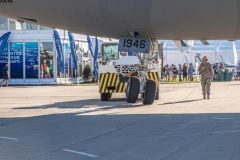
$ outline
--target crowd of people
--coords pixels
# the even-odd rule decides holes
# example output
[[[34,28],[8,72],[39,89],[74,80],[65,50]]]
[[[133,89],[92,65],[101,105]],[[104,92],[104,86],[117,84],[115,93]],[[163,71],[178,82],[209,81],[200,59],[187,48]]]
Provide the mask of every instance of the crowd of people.
[[[218,79],[218,72],[221,71],[225,71],[223,70],[227,69],[225,65],[223,65],[225,64],[221,62],[220,64],[216,63],[217,64],[214,64],[213,68],[214,74],[214,76],[213,80],[217,81]],[[235,80],[240,80],[240,62],[236,68],[235,67],[236,71],[234,71],[234,69],[231,70],[232,74],[232,79]]]
[[[195,71],[193,66],[190,62],[189,67],[185,62],[183,65],[179,64],[178,67],[176,65],[172,64],[173,65],[168,65],[168,64],[163,67],[164,79],[167,82],[176,82],[177,80],[177,76],[179,81],[193,81],[193,74]]]
[[[222,61],[220,64],[216,63],[216,65],[215,63],[213,67],[214,75],[213,79],[214,81],[218,80],[218,72],[221,70],[225,70],[226,68],[226,67]]]
[[[173,65],[168,65],[168,64],[163,67],[163,71],[164,79],[165,82],[176,82],[178,77],[178,81],[193,81],[193,75],[195,71],[193,66],[190,62],[189,67],[185,62],[183,65],[179,64],[178,67],[176,65],[172,64]],[[212,68],[213,70],[213,81],[217,81],[218,79],[218,72],[226,69],[226,67],[222,61],[221,63],[217,64],[219,63],[214,64]],[[233,68],[231,71],[234,79],[236,77],[237,80],[240,80],[240,62],[239,64],[236,68],[237,73],[236,71],[235,73]]]

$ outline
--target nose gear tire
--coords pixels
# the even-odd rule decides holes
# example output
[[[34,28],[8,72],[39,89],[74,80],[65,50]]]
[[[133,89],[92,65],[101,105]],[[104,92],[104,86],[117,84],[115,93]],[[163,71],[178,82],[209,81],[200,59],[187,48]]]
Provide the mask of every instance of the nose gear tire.
[[[126,92],[126,101],[129,103],[135,103],[137,101],[139,93],[140,87],[140,80],[136,77],[130,77],[128,81]]]
[[[153,104],[154,101],[156,97],[156,91],[157,87],[156,86],[156,82],[153,80],[147,80],[146,83],[145,89],[145,93],[142,93],[142,103],[148,105]]]

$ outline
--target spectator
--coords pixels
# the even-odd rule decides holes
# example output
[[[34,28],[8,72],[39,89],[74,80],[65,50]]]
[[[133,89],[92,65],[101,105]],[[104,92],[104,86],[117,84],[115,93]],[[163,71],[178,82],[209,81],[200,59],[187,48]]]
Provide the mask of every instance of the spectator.
[[[180,63],[179,65],[178,72],[179,78],[179,82],[183,81],[182,80],[182,67]]]
[[[225,70],[226,68],[223,62],[221,62],[220,65],[219,69],[220,67],[220,70]]]
[[[193,81],[193,77],[194,69],[191,63],[190,66],[188,69],[188,79],[189,81]]]
[[[166,81],[169,81],[169,75],[170,77],[169,73],[169,69],[168,65],[169,64],[165,65],[165,75]]]
[[[183,67],[182,71],[183,69],[183,82],[185,78],[186,82],[187,80],[187,73],[188,67],[186,63],[184,63]]]
[[[172,80],[170,81],[172,81],[173,77],[173,70],[172,65],[169,69],[169,80],[168,81]]]
[[[172,81],[175,81],[176,83],[176,80],[178,72],[177,68],[174,64],[173,69],[173,76]]]
[[[237,67],[237,80],[240,80],[240,62],[239,65]]]
[[[232,80],[235,80],[235,77],[237,80],[238,76],[237,74],[239,74],[235,72],[233,68],[232,71]]]
[[[165,75],[166,77],[165,72],[165,65],[162,69],[162,73],[163,79],[165,79]]]
[[[213,66],[214,76],[214,80],[215,82],[218,78],[218,63],[217,63]]]

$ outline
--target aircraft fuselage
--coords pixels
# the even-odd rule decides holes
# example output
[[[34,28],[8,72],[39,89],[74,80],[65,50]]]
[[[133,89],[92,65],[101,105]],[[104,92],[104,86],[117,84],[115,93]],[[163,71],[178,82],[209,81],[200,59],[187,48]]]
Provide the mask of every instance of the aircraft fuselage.
[[[187,39],[197,40],[202,39],[211,39],[215,40],[222,39],[227,39],[231,40],[240,39],[240,1],[236,0],[12,0],[12,2],[4,3],[0,2],[0,15],[28,22],[35,22],[41,25],[63,29],[76,33],[116,38],[120,36],[129,36],[128,31],[137,31],[141,37],[146,37],[160,39],[170,39],[174,40]]]

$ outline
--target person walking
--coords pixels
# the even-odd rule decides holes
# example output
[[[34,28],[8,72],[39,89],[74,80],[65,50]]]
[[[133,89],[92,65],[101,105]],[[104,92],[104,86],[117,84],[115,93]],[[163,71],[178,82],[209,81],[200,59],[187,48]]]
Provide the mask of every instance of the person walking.
[[[183,81],[182,80],[182,67],[180,63],[178,69],[179,82]]]
[[[4,65],[2,72],[3,70],[3,80],[0,84],[1,88],[3,86],[1,85],[5,82],[3,81],[7,81],[4,83],[6,83],[6,87],[8,87],[8,81],[9,77],[8,72],[8,66],[9,66],[7,62],[5,66]]]
[[[202,63],[200,65],[198,70],[201,75],[201,81],[202,89],[203,99],[206,99],[206,93],[207,95],[207,99],[210,99],[210,90],[211,82],[213,74],[213,70],[211,65],[208,61],[207,57],[205,55],[202,59]]]

